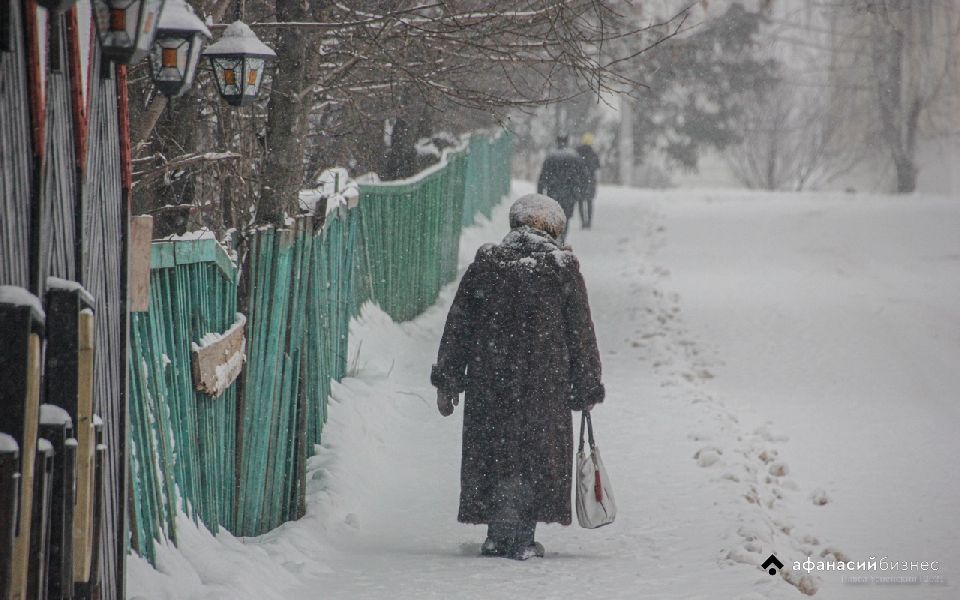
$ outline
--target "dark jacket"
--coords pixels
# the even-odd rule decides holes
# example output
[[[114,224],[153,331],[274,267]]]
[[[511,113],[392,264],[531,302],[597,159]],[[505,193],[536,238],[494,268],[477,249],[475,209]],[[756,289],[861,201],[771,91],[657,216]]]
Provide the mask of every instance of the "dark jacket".
[[[590,144],[581,144],[574,149],[584,162],[587,168],[589,174],[587,182],[585,194],[587,198],[592,198],[596,196],[597,174],[600,164],[598,155]]]
[[[591,175],[588,171],[587,166],[577,153],[571,149],[567,148],[553,151],[549,153],[543,163],[537,186],[537,192],[549,196],[559,203],[568,217],[572,215],[577,203],[587,192]]]
[[[483,245],[463,277],[448,315],[431,381],[437,388],[452,393],[465,391],[459,522],[486,523],[498,520],[504,499],[497,487],[519,477],[530,498],[518,520],[569,524],[573,448],[572,411],[602,401],[601,366],[584,283],[577,259],[546,233],[523,226],[510,232],[500,245]]]

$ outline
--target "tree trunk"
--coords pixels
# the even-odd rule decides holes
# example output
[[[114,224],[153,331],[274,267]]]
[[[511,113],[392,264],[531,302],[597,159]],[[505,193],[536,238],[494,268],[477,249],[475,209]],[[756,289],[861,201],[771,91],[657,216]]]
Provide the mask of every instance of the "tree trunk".
[[[390,147],[386,155],[386,163],[384,171],[385,178],[389,180],[403,179],[413,176],[417,169],[417,155],[415,147],[415,132],[413,128],[404,117],[397,117],[392,130]]]
[[[635,108],[629,97],[625,94],[620,94],[619,113],[620,120],[619,127],[618,152],[619,164],[619,184],[629,186],[633,184],[633,171],[635,156],[633,129],[633,112]]]
[[[908,157],[904,155],[894,159],[897,179],[897,193],[909,193],[915,191],[917,182],[918,170],[912,157]]]
[[[876,77],[878,105],[882,131],[882,138],[889,150],[896,170],[896,193],[908,193],[915,190],[918,170],[915,161],[917,127],[922,105],[918,97],[911,101],[904,98],[908,94],[917,94],[917,90],[909,90],[903,83],[907,27],[902,24],[900,28],[890,24],[889,15],[879,13],[873,15],[871,38],[873,63]],[[905,7],[902,18],[909,21],[910,7]],[[909,110],[905,111],[904,106],[909,104]]]
[[[283,225],[285,212],[294,213],[304,171],[303,164],[308,121],[307,117],[313,94],[306,90],[310,80],[309,51],[305,31],[298,28],[280,28],[276,47],[276,68],[270,93],[266,131],[266,153],[256,220],[258,224]],[[282,22],[307,21],[311,19],[308,2],[301,0],[276,0],[276,19]]]

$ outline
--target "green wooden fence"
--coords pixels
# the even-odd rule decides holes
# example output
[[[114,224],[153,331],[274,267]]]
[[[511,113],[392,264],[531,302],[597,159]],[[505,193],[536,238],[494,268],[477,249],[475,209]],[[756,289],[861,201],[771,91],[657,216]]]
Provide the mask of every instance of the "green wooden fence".
[[[131,494],[131,545],[143,555],[154,560],[153,540],[166,538],[176,541],[175,516],[178,508],[207,524],[214,532],[220,524],[233,529],[235,439],[237,408],[236,388],[231,388],[215,399],[194,390],[191,369],[191,342],[198,342],[206,333],[226,331],[236,319],[236,269],[215,239],[155,243],[152,248],[149,312],[130,313],[129,398]]]
[[[419,176],[406,181],[364,185],[360,187],[361,201],[357,209],[360,231],[356,268],[358,294],[355,301],[355,311],[367,300],[372,300],[397,321],[405,321],[413,318],[434,303],[440,288],[455,277],[464,198],[465,169],[468,156],[466,149],[448,155],[447,161]]]
[[[511,180],[512,158],[512,136],[508,135],[490,136],[473,136],[469,143],[469,159],[466,165],[464,198],[462,216],[462,223],[464,227],[472,225],[479,214],[490,218],[492,209],[498,201],[509,193]]]
[[[345,206],[327,214],[322,227],[314,231],[314,216],[298,219],[294,228],[284,230],[262,229],[252,239],[248,272],[249,341],[248,362],[244,373],[240,451],[240,489],[237,501],[237,534],[255,536],[303,514],[305,461],[322,434],[331,380],[338,380],[346,374],[348,326],[352,311],[353,254],[356,236],[356,218]]]
[[[473,136],[464,147],[447,153],[442,162],[410,180],[361,185],[357,207],[336,207],[322,216],[301,216],[290,229],[261,228],[247,235],[247,256],[242,277],[215,240],[156,242],[153,249],[149,311],[131,316],[130,392],[131,448],[131,548],[153,561],[156,541],[176,541],[175,516],[179,509],[215,531],[221,526],[240,536],[258,535],[303,514],[306,460],[321,439],[331,382],[346,375],[349,321],[367,301],[375,302],[397,321],[411,320],[434,303],[441,288],[456,278],[461,229],[481,214],[487,215],[510,189],[511,137],[505,133],[495,136]],[[193,390],[189,345],[209,333],[225,332],[235,321],[239,293],[246,313],[246,363],[239,379],[217,399]]]

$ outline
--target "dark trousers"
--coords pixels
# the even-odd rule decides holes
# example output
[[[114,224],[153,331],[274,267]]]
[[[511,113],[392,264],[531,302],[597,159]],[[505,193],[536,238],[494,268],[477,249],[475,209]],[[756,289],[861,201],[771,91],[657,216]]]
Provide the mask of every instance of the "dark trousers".
[[[566,226],[562,234],[559,236],[558,241],[562,244],[566,244],[566,237],[571,225],[571,221],[577,204],[577,200],[573,200],[560,204],[566,217]]]

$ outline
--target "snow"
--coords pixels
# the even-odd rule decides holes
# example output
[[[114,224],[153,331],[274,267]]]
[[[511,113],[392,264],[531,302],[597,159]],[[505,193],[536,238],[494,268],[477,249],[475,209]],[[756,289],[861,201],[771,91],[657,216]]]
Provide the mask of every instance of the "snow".
[[[216,366],[215,369],[215,378],[214,389],[223,391],[238,378],[246,358],[245,352],[246,340],[244,339],[241,343],[239,350],[231,355],[227,362]]]
[[[191,31],[199,31],[208,38],[212,37],[210,31],[195,13],[191,6],[182,0],[166,0],[163,7],[158,26],[158,30]]]
[[[439,160],[441,154],[441,150],[437,146],[433,139],[429,138],[422,138],[417,141],[414,147],[418,156],[425,157],[432,157]]]
[[[359,190],[356,181],[352,180],[347,169],[339,167],[324,170],[317,179],[316,188],[301,190],[299,194],[299,203],[301,210],[314,214],[318,214],[317,204],[323,202],[323,211],[327,214],[342,206],[352,208],[357,205],[359,198]]]
[[[550,232],[562,232],[566,224],[566,217],[560,205],[553,199],[541,194],[528,194],[518,198],[511,207],[509,213],[509,223],[513,226],[529,225],[533,227],[545,225]]]
[[[15,453],[19,451],[19,447],[15,439],[11,435],[0,432],[0,452],[7,453]]]
[[[128,598],[157,599],[461,598],[604,598],[791,600],[813,593],[821,599],[954,598],[951,586],[930,584],[844,584],[845,573],[795,570],[794,562],[840,560],[940,561],[940,571],[914,574],[957,577],[960,488],[951,462],[960,452],[957,430],[960,350],[960,202],[921,194],[903,198],[696,191],[654,192],[601,187],[593,230],[582,232],[575,223],[568,238],[585,274],[601,352],[608,399],[593,411],[595,432],[618,500],[618,521],[599,530],[540,525],[537,534],[548,556],[523,563],[476,557],[485,530],[456,523],[462,404],[449,419],[439,417],[428,375],[455,286],[446,287],[437,305],[413,322],[398,325],[369,305],[351,327],[351,376],[334,386],[323,443],[308,463],[307,515],[256,539],[240,540],[225,532],[213,536],[184,517],[177,519],[181,547],[161,546],[156,571],[140,558],[128,560]],[[473,259],[477,246],[503,238],[508,216],[506,203],[461,238],[461,264]],[[758,566],[773,551],[786,566],[773,578]],[[910,575],[876,571],[867,576]]]
[[[196,351],[214,344],[233,334],[238,330],[244,328],[246,321],[246,316],[239,312],[235,314],[235,321],[224,333],[214,332],[209,332],[203,335],[198,343],[191,343],[192,350]]]
[[[238,376],[246,359],[245,351],[247,339],[243,338],[240,347],[227,358],[226,362],[219,364],[215,367],[215,380],[213,384],[213,396],[219,396]],[[244,327],[246,323],[246,316],[240,313],[235,313],[235,321],[224,333],[210,332],[203,335],[199,343],[191,342],[191,351],[196,352],[215,344],[228,337]],[[161,359],[165,368],[170,359],[164,355]],[[224,354],[228,351],[224,348]]]
[[[272,59],[276,57],[275,52],[260,40],[248,25],[240,21],[236,21],[226,27],[222,36],[219,40],[205,49],[202,54],[207,57],[228,55],[245,54],[249,56]]]
[[[662,258],[671,267],[670,279],[682,298],[685,320],[696,335],[713,348],[715,377],[706,385],[714,397],[723,400],[762,447],[776,445],[798,491],[788,498],[793,521],[816,527],[816,535],[837,545],[851,559],[888,556],[893,560],[941,560],[955,580],[960,557],[955,541],[960,522],[956,509],[960,496],[958,479],[951,475],[960,446],[956,433],[960,412],[956,401],[960,380],[960,308],[960,202],[957,198],[927,195],[891,196],[703,192],[696,194],[668,193],[658,205],[669,234]],[[825,574],[820,597],[955,597],[946,587],[923,584],[906,592],[897,585],[843,586],[838,574]]]
[[[404,186],[424,180],[445,167],[448,163],[450,155],[458,153],[464,150],[468,145],[468,138],[464,137],[457,145],[445,148],[441,153],[439,162],[433,164],[414,175],[408,178],[385,181],[380,181],[378,175],[374,173],[360,176],[356,180],[361,183],[375,183],[379,186]]]
[[[538,264],[537,260],[532,257],[522,257],[518,262],[525,267],[529,269],[534,269]]]
[[[40,452],[53,455],[54,449],[52,443],[48,440],[44,438],[38,438],[38,443],[37,448],[38,452]]]
[[[162,239],[168,241],[186,241],[209,240],[216,240],[216,234],[211,230],[205,227],[198,230],[190,231],[180,234],[172,234]]]
[[[46,281],[46,287],[48,290],[53,289],[68,291],[77,292],[84,301],[91,306],[96,305],[93,298],[80,283],[55,277],[48,277]]]
[[[25,306],[30,308],[35,318],[41,321],[45,320],[45,315],[42,304],[38,298],[25,289],[16,286],[4,285],[0,285],[0,304],[5,304],[17,306]]]
[[[40,407],[40,423],[44,425],[72,425],[72,419],[66,410],[58,406],[49,404],[42,404]]]

